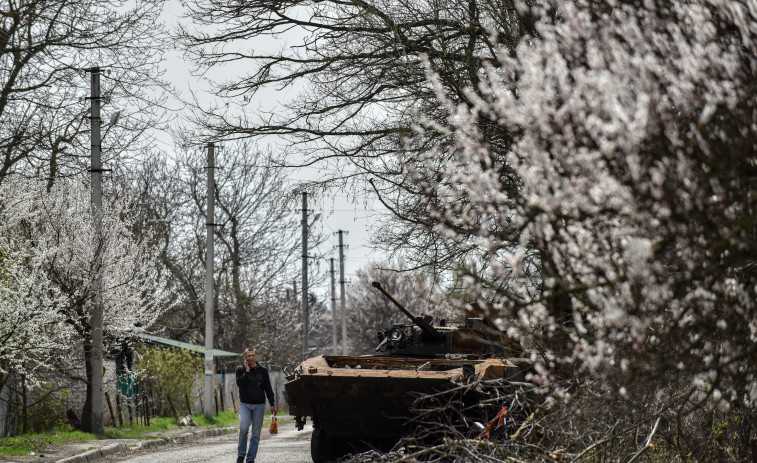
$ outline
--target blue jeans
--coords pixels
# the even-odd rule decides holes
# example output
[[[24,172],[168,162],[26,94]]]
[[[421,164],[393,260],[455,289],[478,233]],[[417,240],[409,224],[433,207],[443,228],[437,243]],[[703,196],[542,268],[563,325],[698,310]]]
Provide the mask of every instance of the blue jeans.
[[[258,404],[240,403],[240,426],[238,450],[238,457],[243,457],[247,454],[247,461],[249,462],[255,459],[258,450],[261,432],[265,411],[265,403]],[[249,450],[247,444],[247,437],[250,426],[252,426],[252,430],[249,442]]]

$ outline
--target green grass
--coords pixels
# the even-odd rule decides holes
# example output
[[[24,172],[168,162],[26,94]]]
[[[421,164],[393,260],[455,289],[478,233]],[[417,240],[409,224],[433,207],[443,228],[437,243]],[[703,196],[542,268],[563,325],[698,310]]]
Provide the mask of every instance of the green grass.
[[[0,459],[13,456],[27,455],[31,452],[39,453],[49,446],[89,441],[99,439],[95,435],[78,431],[67,431],[57,432],[30,434],[12,437],[0,438]],[[120,427],[106,429],[104,439],[140,439],[160,437],[160,432],[180,428],[171,417],[152,418],[149,426],[134,423]],[[223,411],[209,420],[202,414],[192,415],[198,426],[205,427],[219,427],[236,426],[240,423],[236,413],[232,411]],[[277,416],[280,424],[285,423],[284,417],[289,415],[282,410]],[[270,414],[265,415],[264,430],[270,425]],[[187,430],[192,430],[191,426]]]
[[[225,411],[214,417],[210,420],[207,420],[203,414],[193,415],[193,417],[198,426],[214,427],[239,426],[239,419],[236,413],[232,411]],[[287,420],[283,418],[289,414],[285,413],[279,412],[277,416],[279,424],[287,423]],[[264,420],[264,428],[267,428],[270,424],[270,413],[266,413]]]
[[[66,444],[80,442],[85,442],[96,438],[93,434],[85,433],[78,431],[68,431],[66,432],[60,432],[37,434],[28,434],[0,439],[0,457],[11,456],[27,455],[31,452],[39,452],[43,449],[52,445]]]
[[[110,439],[138,439],[149,435],[152,433],[179,428],[179,426],[174,423],[172,418],[163,417],[161,418],[154,418],[150,420],[150,426],[134,423],[131,425],[125,424],[123,427],[109,428],[105,430],[105,438]]]
[[[106,429],[105,436],[107,438],[132,439],[151,438],[163,431],[180,428],[171,418],[164,417],[151,419],[149,426],[134,423],[132,426],[125,425],[121,427]],[[213,416],[209,421],[203,414],[193,415],[193,419],[198,426],[205,427],[221,427],[238,425],[239,420],[236,414],[232,411],[225,411]],[[191,430],[191,427],[186,428]]]
[[[0,459],[13,456],[27,455],[31,452],[39,453],[51,446],[72,443],[83,442],[99,439],[95,435],[78,431],[56,432],[28,434],[12,437],[0,438]],[[151,418],[149,427],[135,422],[130,425],[126,424],[122,427],[106,428],[104,439],[140,439],[160,437],[160,432],[180,428],[170,417]],[[235,412],[231,411],[224,411],[209,420],[202,414],[192,415],[198,426],[210,427],[238,426],[239,420]]]
[[[238,425],[239,423],[239,419],[235,412],[231,411],[223,411],[218,414],[213,416],[213,418],[209,420],[202,414],[193,415],[194,420],[198,426],[211,427],[220,427]]]
[[[215,416],[210,420],[206,419],[203,414],[193,415],[193,417],[198,426],[214,427],[214,426],[218,427],[235,426],[239,425],[239,419],[236,413],[232,411],[225,411]],[[288,416],[288,411],[279,411],[277,417],[280,424],[287,422],[283,417]],[[264,421],[264,427],[270,426],[270,413],[266,413]]]

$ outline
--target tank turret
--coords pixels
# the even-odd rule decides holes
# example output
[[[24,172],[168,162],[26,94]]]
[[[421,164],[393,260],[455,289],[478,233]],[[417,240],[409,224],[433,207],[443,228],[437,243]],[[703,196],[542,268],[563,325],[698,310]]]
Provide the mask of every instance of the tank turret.
[[[466,356],[477,357],[502,356],[505,352],[505,347],[502,336],[493,328],[486,326],[482,319],[472,318],[467,318],[465,326],[456,327],[438,326],[433,326],[431,316],[414,316],[385,290],[378,282],[373,282],[372,286],[376,288],[405,314],[412,321],[413,325],[398,324],[377,333],[379,343],[374,352],[376,356],[384,355],[388,356],[440,358],[454,356],[462,357]]]

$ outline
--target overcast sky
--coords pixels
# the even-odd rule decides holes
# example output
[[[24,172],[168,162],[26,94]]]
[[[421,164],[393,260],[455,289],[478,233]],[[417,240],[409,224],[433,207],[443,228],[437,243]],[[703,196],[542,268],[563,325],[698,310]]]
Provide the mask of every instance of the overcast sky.
[[[326,273],[329,268],[329,258],[338,259],[338,240],[337,231],[342,230],[349,232],[344,235],[345,251],[345,278],[349,281],[358,269],[374,261],[379,260],[378,253],[371,253],[370,242],[371,231],[377,227],[376,216],[385,210],[378,201],[373,200],[366,206],[365,198],[349,198],[346,192],[323,195],[319,194],[317,198],[309,198],[308,208],[312,210],[311,218],[320,213],[320,218],[312,225],[324,234],[326,239],[325,244],[307,254],[318,256],[320,268]],[[202,100],[210,102],[206,84],[192,76],[190,63],[185,62],[179,51],[173,50],[166,55],[166,78],[180,93],[182,98],[189,99],[191,95],[190,90]],[[288,178],[292,185],[304,180],[313,180],[323,173],[316,167],[289,169]],[[164,18],[167,26],[173,28],[181,12],[181,6],[178,1],[173,0],[167,3]],[[277,103],[278,95],[272,94],[256,94],[256,103],[267,108]],[[174,152],[173,141],[167,136],[159,141],[161,149],[169,153]],[[328,295],[330,285],[328,279],[319,287],[310,290],[323,295]],[[301,203],[291,213],[300,216]],[[335,265],[338,279],[338,260]]]

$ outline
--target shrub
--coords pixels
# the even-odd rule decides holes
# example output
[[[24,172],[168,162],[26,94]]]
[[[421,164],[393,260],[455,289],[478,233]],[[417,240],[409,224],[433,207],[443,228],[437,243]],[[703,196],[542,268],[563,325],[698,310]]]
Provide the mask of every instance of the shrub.
[[[179,413],[185,408],[184,394],[192,396],[195,390],[200,387],[202,379],[203,359],[198,353],[185,349],[169,349],[150,346],[138,351],[136,358],[136,371],[143,391],[149,390],[157,395],[155,405],[156,413],[165,416],[171,413],[166,397],[170,395]]]

